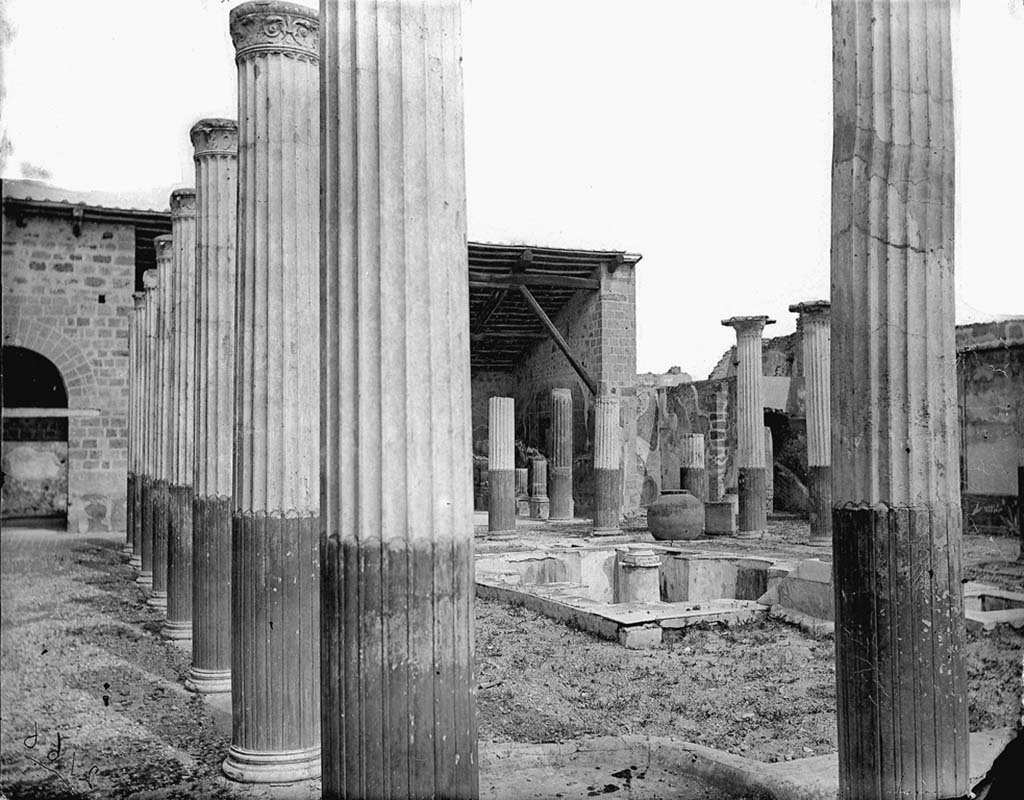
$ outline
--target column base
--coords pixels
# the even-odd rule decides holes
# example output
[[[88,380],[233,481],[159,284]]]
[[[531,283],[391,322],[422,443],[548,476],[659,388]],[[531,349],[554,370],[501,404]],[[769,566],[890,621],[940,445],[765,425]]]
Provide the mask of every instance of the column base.
[[[136,579],[136,584],[141,587],[148,590],[152,588],[152,572],[142,571]],[[141,566],[141,560],[140,562],[140,568]]]
[[[166,609],[167,603],[167,597],[166,592],[153,592],[147,602],[148,605],[155,608]]]
[[[762,538],[767,531],[761,530],[756,531],[740,531],[735,534],[735,538],[750,540],[757,540]]]
[[[516,515],[520,517],[527,517],[530,512],[530,504],[528,499],[516,499]]]
[[[621,528],[613,527],[593,528],[591,535],[595,537],[603,537],[621,535],[622,533]]]
[[[162,637],[172,640],[190,640],[192,637],[192,624],[191,620],[185,621],[174,620],[176,621],[165,621],[161,630]]]
[[[138,570],[141,570],[141,555],[133,555],[129,558],[128,565]]]
[[[529,514],[530,518],[535,519],[545,520],[549,518],[549,502],[547,498],[535,498],[530,500],[530,510]]]
[[[126,544],[121,547],[120,553],[122,556],[126,556],[130,559],[133,554],[133,548],[131,544]]]
[[[321,748],[318,747],[295,751],[271,752],[255,752],[232,745],[227,756],[222,764],[222,770],[226,777],[232,780],[245,783],[288,783],[318,779],[321,774]]]
[[[485,538],[489,540],[501,541],[510,540],[516,538],[517,532],[514,530],[494,531],[488,531]]]
[[[231,670],[204,670],[193,667],[184,683],[186,690],[201,694],[229,693],[231,689]]]

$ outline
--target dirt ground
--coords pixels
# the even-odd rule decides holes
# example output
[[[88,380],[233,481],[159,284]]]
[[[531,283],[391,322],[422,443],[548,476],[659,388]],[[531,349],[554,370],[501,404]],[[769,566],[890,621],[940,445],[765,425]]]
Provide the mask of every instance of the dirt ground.
[[[188,668],[188,652],[157,636],[161,613],[145,606],[131,569],[120,560],[117,537],[84,537],[38,531],[4,531],[0,551],[0,788],[7,798],[60,797],[130,797],[140,800],[184,798],[262,797],[261,792],[228,783],[220,774],[220,762],[229,744],[229,725],[209,705],[184,691],[180,683]],[[478,605],[477,649],[481,741],[550,742],[579,737],[632,733],[665,734],[763,760],[789,759],[827,752],[835,748],[833,643],[776,623],[690,632],[682,642],[651,651],[630,651],[517,608],[481,601]],[[1012,725],[1019,703],[1021,632],[1000,632],[969,636],[968,657],[972,730]],[[990,561],[1016,542],[966,541],[965,569]],[[318,784],[303,785],[295,797],[319,797]]]

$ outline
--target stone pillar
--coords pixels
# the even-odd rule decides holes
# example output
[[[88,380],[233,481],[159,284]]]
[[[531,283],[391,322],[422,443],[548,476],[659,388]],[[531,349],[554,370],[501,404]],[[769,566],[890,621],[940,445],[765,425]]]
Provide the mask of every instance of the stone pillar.
[[[831,431],[830,325],[829,302],[821,300],[800,303],[790,306],[788,310],[799,314],[798,321],[802,341],[807,449],[810,528],[810,544],[830,547],[832,542]]]
[[[140,409],[143,393],[143,373],[145,341],[144,308],[145,292],[134,292],[133,305],[129,321],[129,392],[128,445],[126,542],[123,553],[129,557],[129,563],[136,568],[140,567],[141,525],[141,501],[143,468],[141,462],[142,414]]]
[[[173,396],[172,387],[173,340],[174,264],[173,252],[177,245],[173,240],[173,222],[172,235],[165,259],[158,262],[159,278],[155,292],[157,303],[155,402],[155,443],[153,519],[152,585],[149,605],[165,609],[167,600],[167,573],[169,510],[169,485],[173,450],[172,433]]]
[[[574,515],[573,491],[573,419],[571,390],[566,388],[557,388],[551,390],[551,457],[549,467],[549,475],[550,519],[555,520],[573,519]]]
[[[195,262],[196,194],[194,189],[179,189],[172,192],[170,200],[173,244],[172,259],[173,289],[171,359],[171,394],[170,441],[171,451],[168,498],[167,617],[162,632],[165,637],[173,639],[191,638],[192,618],[192,492],[195,444],[194,433],[195,360]]]
[[[535,457],[530,461],[531,467],[530,518],[545,520],[549,518],[549,499],[547,491],[547,460],[542,457]]]
[[[161,273],[165,273],[170,259],[172,242],[169,235],[154,237],[154,244],[157,268],[144,271],[143,281],[145,297],[144,322],[146,331],[145,336],[143,414],[143,444],[142,519],[141,540],[139,544],[139,557],[140,573],[136,582],[145,589],[152,588],[152,573],[156,494],[157,420],[159,393],[158,388],[159,347],[158,332],[159,327],[158,288]]]
[[[679,472],[680,488],[686,490],[699,499],[706,500],[705,442],[704,434],[683,434],[679,437],[680,445],[680,467]]]
[[[492,397],[489,401],[489,421],[488,436],[489,440],[488,471],[489,486],[488,529],[490,538],[510,538],[515,535],[515,515],[516,511],[514,477],[514,399],[505,397]]]
[[[232,744],[222,768],[228,777],[245,782],[286,782],[314,778],[320,774],[319,622],[319,301],[317,272],[319,224],[318,70],[319,26],[315,10],[283,2],[249,2],[230,10],[230,32],[235,47],[238,78],[238,169],[235,397],[232,538]]]
[[[516,515],[526,517],[529,513],[529,469],[516,467],[515,470],[515,487]]]
[[[764,426],[763,433],[764,437],[765,459],[765,503],[766,515],[771,514],[774,510],[774,451],[772,435],[770,427]]]
[[[323,415],[322,453],[323,463],[323,793],[325,797],[474,798],[478,796],[473,629],[473,561],[469,337],[459,2],[396,1],[341,3],[323,2],[322,128],[323,228],[321,255]],[[512,470],[510,434],[507,463],[492,443],[490,467]],[[512,401],[508,399],[508,430],[511,435]]]
[[[727,441],[729,416],[727,387],[723,385],[715,394],[714,403],[714,410],[710,412],[707,453],[709,463],[706,464],[707,474],[707,500],[715,502],[724,500],[726,495],[726,476],[729,453]]]
[[[233,373],[235,328],[234,320],[237,165],[237,125],[233,120],[205,119],[195,124],[189,133],[194,147],[197,196],[196,235],[196,371],[194,493],[193,498],[193,619],[192,664],[186,686],[201,693],[228,692],[231,688],[231,510],[234,395]]]
[[[833,2],[834,143],[832,180],[831,325],[833,520],[839,787],[840,798],[960,798],[969,789],[967,686],[963,652],[965,633],[960,563],[961,533],[954,308],[954,129],[949,0]]]
[[[766,316],[735,317],[722,321],[722,324],[734,328],[737,334],[737,452],[736,456],[739,502],[739,538],[759,538],[767,529],[766,500],[766,458],[763,429],[762,358],[762,331],[765,325],[775,323]]]
[[[595,400],[595,422],[593,467],[594,479],[594,536],[619,534],[622,495],[621,490],[621,447],[618,398],[611,395],[600,395]]]

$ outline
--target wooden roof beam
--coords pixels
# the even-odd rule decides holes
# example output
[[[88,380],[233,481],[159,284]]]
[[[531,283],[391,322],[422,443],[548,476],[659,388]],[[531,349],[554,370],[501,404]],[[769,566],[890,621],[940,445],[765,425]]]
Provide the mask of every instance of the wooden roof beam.
[[[597,387],[596,383],[573,353],[569,345],[529,290],[526,285],[520,285],[519,290],[538,318],[547,330],[553,340],[566,357],[577,374],[590,390],[593,395],[597,397]]]
[[[494,290],[484,305],[481,309],[471,325],[470,330],[471,337],[481,333],[483,329],[502,301],[507,293],[508,288],[500,288]]]
[[[520,287],[581,289],[596,290],[600,289],[600,279],[551,274],[521,273],[504,276],[482,271],[477,271],[469,269],[469,288],[511,289]]]

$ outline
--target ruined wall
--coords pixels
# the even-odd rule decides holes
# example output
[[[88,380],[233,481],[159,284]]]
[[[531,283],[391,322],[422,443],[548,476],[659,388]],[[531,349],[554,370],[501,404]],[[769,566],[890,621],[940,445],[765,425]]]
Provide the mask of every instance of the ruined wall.
[[[135,266],[135,234],[133,225],[83,222],[76,237],[70,220],[31,215],[18,222],[3,216],[3,343],[31,349],[49,358],[60,371],[67,388],[69,409],[86,412],[69,415],[67,447],[67,500],[69,531],[124,529],[127,435],[128,321]]]

